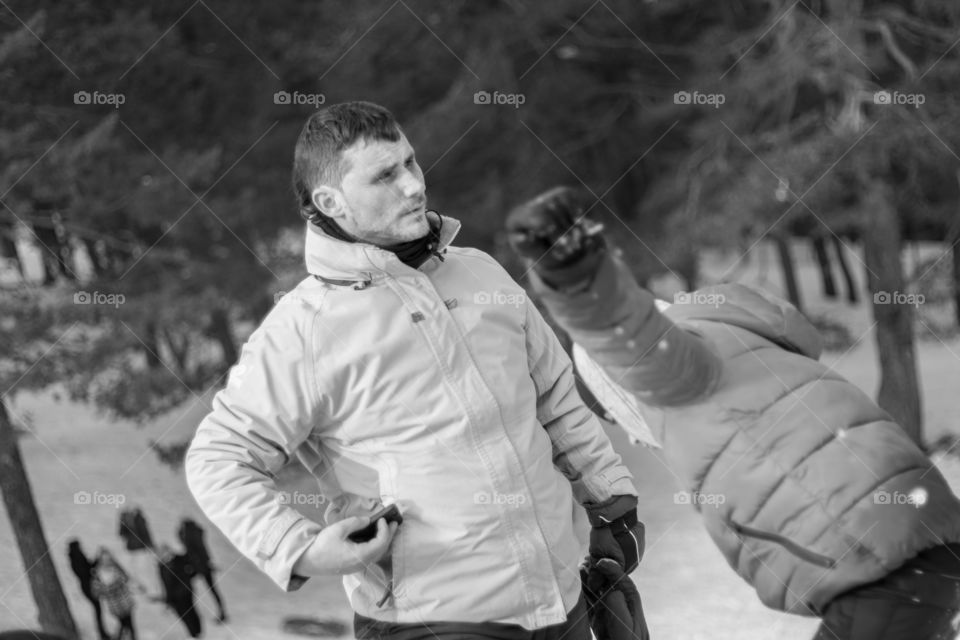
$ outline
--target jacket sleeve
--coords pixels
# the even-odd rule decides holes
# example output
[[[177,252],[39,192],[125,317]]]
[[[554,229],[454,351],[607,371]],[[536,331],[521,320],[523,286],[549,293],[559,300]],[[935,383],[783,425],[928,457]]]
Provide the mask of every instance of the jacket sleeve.
[[[288,461],[293,452],[307,437],[318,420],[320,401],[314,370],[313,327],[300,328],[289,314],[277,314],[276,308],[245,345],[238,362],[231,370],[228,385],[214,397],[212,411],[201,423],[186,455],[185,468],[188,485],[199,506],[239,551],[286,591],[298,590],[307,578],[292,575],[292,567],[321,530],[320,525],[304,517],[284,500],[275,483],[275,475]]]
[[[526,315],[525,330],[529,369],[536,388],[538,420],[550,437],[555,465],[573,485],[575,497],[584,506],[609,502],[614,496],[623,495],[637,496],[631,474],[614,450],[598,419],[586,406],[576,390],[572,364],[556,336],[529,298],[525,303]]]
[[[626,266],[607,251],[589,288],[575,292],[564,292],[553,289],[534,273],[530,276],[535,290],[555,320],[620,386],[633,393],[644,403],[657,406],[676,406],[693,402],[709,393],[720,374],[721,364],[718,357],[698,334],[675,324],[656,308],[654,295],[638,285]]]

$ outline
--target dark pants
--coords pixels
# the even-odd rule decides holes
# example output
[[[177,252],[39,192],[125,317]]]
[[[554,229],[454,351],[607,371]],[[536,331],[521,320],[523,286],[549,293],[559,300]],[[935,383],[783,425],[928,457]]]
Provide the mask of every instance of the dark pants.
[[[206,583],[216,602],[218,607],[218,618],[225,621],[226,615],[222,598],[215,584],[213,576],[213,570],[207,565],[202,571],[198,569],[197,576],[202,577]]]
[[[826,609],[820,626],[813,640],[952,640],[956,634],[951,625],[952,620],[960,611],[960,545],[944,545],[927,550],[880,580],[854,589],[834,599]]]
[[[118,621],[120,626],[115,637],[117,640],[121,640],[125,637],[129,637],[132,640],[136,640],[136,633],[133,625],[132,612],[130,612],[123,616],[118,616]]]
[[[190,636],[196,638],[202,634],[202,624],[199,616],[195,608],[192,596],[188,599],[179,600],[171,605],[175,613],[187,629]]]
[[[363,640],[591,640],[591,635],[585,602],[582,596],[577,604],[568,614],[566,622],[531,631],[516,625],[497,623],[463,623],[442,621],[417,624],[408,624],[381,622],[355,614],[354,625],[355,638]]]
[[[89,588],[84,588],[82,591],[84,595],[90,602],[94,610],[98,632],[99,640],[107,640],[109,637],[104,624],[102,606],[99,598],[95,597]]]

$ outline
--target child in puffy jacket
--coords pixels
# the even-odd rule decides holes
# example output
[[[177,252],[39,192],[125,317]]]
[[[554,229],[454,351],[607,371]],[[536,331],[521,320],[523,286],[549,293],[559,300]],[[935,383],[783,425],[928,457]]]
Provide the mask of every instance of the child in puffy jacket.
[[[636,282],[624,264],[607,251],[604,240],[583,214],[592,202],[578,191],[560,186],[515,209],[507,220],[511,246],[532,264],[531,283],[554,319],[573,338],[578,364],[601,372],[593,378],[597,398],[606,398],[620,425],[636,435],[649,428],[726,560],[770,608],[823,619],[815,640],[922,640],[954,637],[950,622],[960,610],[960,503],[936,467],[896,423],[857,387],[820,362],[821,343],[817,329],[792,305],[764,292],[736,284],[718,285],[678,296],[672,305],[660,303]]]

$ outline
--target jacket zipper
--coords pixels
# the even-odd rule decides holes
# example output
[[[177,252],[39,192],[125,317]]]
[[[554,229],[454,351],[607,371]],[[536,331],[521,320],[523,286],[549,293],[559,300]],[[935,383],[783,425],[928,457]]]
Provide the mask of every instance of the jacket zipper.
[[[376,604],[377,608],[382,608],[385,603],[389,599],[393,596],[393,591],[394,587],[393,583],[393,579],[391,578],[380,600]]]
[[[784,547],[787,551],[800,558],[808,562],[827,568],[835,568],[837,561],[829,557],[810,550],[780,535],[755,529],[730,520],[730,524],[734,531],[743,536],[769,541]]]

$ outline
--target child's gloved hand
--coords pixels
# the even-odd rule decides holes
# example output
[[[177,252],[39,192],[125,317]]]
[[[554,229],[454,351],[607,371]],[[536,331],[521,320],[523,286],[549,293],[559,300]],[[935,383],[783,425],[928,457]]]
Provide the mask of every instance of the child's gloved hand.
[[[617,562],[608,558],[597,559],[589,555],[581,565],[580,569],[583,591],[592,630],[597,640],[649,640],[650,636],[645,620],[640,596],[635,585]]]
[[[549,190],[515,208],[508,216],[506,224],[509,242],[516,254],[535,262],[536,269],[555,270],[571,266],[590,254],[597,254],[604,245],[601,234],[602,226],[586,218],[584,214],[590,202],[589,196],[583,190],[560,186]]]

